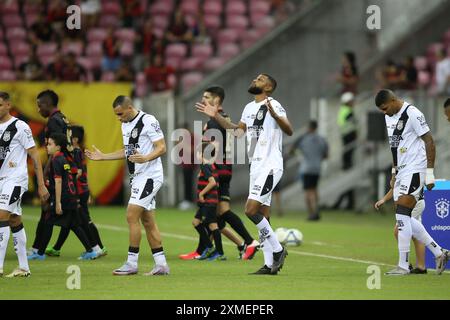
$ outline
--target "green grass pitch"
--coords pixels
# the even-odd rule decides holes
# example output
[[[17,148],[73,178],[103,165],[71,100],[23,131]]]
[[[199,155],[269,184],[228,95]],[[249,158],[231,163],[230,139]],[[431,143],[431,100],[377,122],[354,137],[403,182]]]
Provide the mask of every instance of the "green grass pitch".
[[[298,228],[304,235],[304,243],[298,247],[291,247],[283,269],[277,276],[252,276],[247,274],[258,269],[263,263],[263,255],[259,251],[252,261],[237,260],[238,251],[228,240],[224,240],[224,249],[228,260],[220,262],[194,261],[181,261],[177,255],[193,250],[196,245],[196,233],[190,223],[195,212],[170,209],[157,209],[157,221],[163,236],[163,244],[171,271],[170,276],[156,277],[143,277],[143,273],[149,271],[153,265],[153,260],[144,234],[141,243],[138,275],[123,277],[112,275],[112,271],[126,260],[128,244],[128,235],[124,207],[91,207],[91,215],[98,227],[103,241],[109,252],[108,256],[92,261],[78,261],[77,258],[84,249],[72,233],[63,248],[61,258],[49,257],[44,261],[30,261],[32,276],[28,278],[0,279],[0,299],[171,299],[175,300],[206,299],[248,299],[253,300],[296,299],[450,299],[450,272],[437,277],[433,269],[426,275],[413,275],[402,277],[387,277],[382,274],[398,262],[396,244],[392,234],[394,220],[392,215],[375,213],[361,215],[345,212],[324,212],[321,222],[306,222],[304,214],[290,212],[284,218],[273,217],[272,222],[274,229],[278,227]],[[36,224],[39,216],[39,209],[35,207],[24,207],[24,223],[27,233],[29,247],[33,241]],[[70,265],[78,265],[81,271],[81,290],[69,290],[65,284],[71,275],[65,272]],[[378,265],[381,271],[381,289],[368,289],[367,284],[370,275],[367,270],[370,265]],[[18,266],[11,239],[5,261],[4,272],[8,273]],[[256,236],[256,229],[246,217],[241,216],[252,234]],[[59,227],[55,227],[51,244],[54,243],[59,232]],[[242,212],[242,206],[234,206],[235,212]]]

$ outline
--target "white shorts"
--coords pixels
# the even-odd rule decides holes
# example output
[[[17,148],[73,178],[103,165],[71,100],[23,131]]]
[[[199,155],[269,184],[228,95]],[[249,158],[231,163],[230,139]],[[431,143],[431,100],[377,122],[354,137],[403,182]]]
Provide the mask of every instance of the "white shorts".
[[[131,187],[131,195],[128,203],[140,206],[147,210],[154,210],[156,207],[156,201],[155,197],[162,185],[162,179],[155,180],[149,177],[141,177],[138,179],[134,178]]]
[[[267,171],[263,171],[257,174],[250,175],[249,194],[248,199],[256,200],[265,206],[270,206],[271,202],[272,191],[279,182],[283,174],[283,170],[279,169],[272,169]]]
[[[0,210],[9,211],[11,214],[22,215],[21,203],[22,197],[24,193],[27,189],[21,186],[16,181],[10,180],[0,180]]]
[[[425,173],[421,173],[417,172],[418,173],[413,173],[405,176],[399,179],[395,180],[393,196],[394,201],[398,201],[399,197],[405,195],[410,195],[415,197],[416,201],[420,200],[423,194],[424,183],[425,177]]]

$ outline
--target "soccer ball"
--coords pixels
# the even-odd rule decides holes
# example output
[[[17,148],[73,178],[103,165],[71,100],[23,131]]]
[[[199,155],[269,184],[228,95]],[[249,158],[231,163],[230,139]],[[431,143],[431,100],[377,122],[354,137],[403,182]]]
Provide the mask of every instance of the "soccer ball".
[[[302,243],[303,239],[303,235],[298,229],[276,228],[275,233],[279,242],[284,245],[291,246],[298,246]]]

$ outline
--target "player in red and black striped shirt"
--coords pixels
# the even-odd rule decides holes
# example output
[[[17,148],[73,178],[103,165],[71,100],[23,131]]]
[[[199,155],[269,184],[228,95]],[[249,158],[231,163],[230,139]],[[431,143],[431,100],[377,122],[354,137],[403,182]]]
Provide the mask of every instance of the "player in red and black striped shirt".
[[[221,233],[218,226],[217,215],[216,211],[219,200],[218,172],[214,163],[215,157],[215,153],[214,144],[207,142],[202,142],[201,151],[198,152],[198,157],[201,157],[202,163],[200,166],[200,171],[198,176],[197,193],[198,210],[192,223],[200,236],[200,241],[205,248],[202,253],[198,258],[200,260],[208,259],[209,260],[227,260],[224,255],[221,237]],[[205,226],[207,226],[213,236],[215,247],[214,249]]]

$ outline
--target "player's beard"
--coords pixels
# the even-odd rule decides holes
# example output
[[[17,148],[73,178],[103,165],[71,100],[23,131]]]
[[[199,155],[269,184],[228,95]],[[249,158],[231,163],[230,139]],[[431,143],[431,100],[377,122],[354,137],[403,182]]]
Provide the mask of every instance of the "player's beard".
[[[263,93],[263,90],[261,88],[257,87],[256,86],[252,84],[248,89],[248,91],[249,93],[254,95],[258,95]]]

